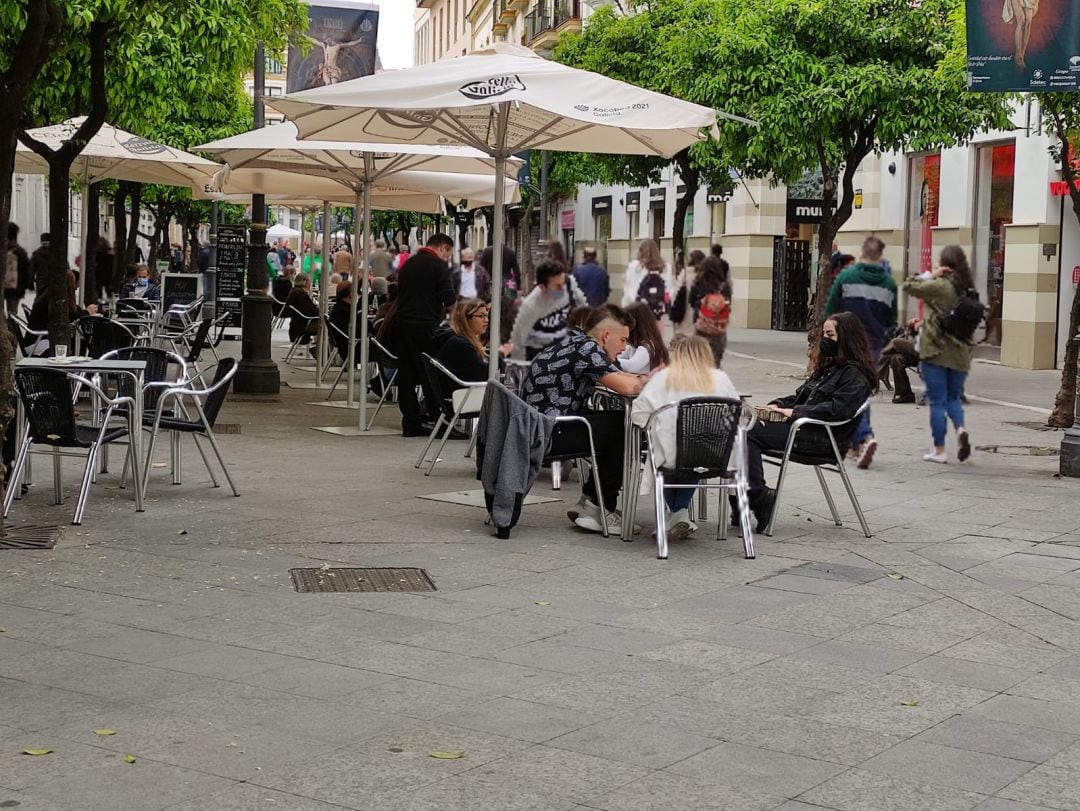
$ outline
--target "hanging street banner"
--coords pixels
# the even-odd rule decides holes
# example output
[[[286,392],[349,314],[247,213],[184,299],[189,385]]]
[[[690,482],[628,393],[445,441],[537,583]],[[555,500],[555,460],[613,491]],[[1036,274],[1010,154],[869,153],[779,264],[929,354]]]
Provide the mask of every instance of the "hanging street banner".
[[[291,93],[338,83],[374,74],[376,66],[376,47],[379,15],[378,6],[369,2],[356,2],[352,0],[320,0],[309,5],[309,27],[303,36],[309,45],[306,55],[299,46],[290,46],[288,52],[286,92]]]
[[[1074,92],[1080,89],[1080,0],[966,0],[967,60],[968,89],[979,92],[1021,91],[1026,92]]]

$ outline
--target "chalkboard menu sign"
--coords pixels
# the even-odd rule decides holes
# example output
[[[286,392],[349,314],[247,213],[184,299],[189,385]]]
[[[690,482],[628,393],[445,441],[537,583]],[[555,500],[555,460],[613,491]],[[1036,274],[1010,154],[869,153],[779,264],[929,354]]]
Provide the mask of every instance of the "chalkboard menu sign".
[[[199,297],[201,277],[199,274],[178,273],[163,273],[161,277],[162,287],[162,300],[164,309],[168,310],[175,305],[188,305],[192,303]]]
[[[217,256],[219,268],[246,268],[247,262],[247,235],[245,226],[229,225],[218,225]]]
[[[245,226],[227,225],[218,226],[216,288],[216,311],[218,318],[226,312],[230,312],[229,327],[240,328],[242,324],[242,304],[241,299],[245,292],[245,281],[247,262],[247,232]]]

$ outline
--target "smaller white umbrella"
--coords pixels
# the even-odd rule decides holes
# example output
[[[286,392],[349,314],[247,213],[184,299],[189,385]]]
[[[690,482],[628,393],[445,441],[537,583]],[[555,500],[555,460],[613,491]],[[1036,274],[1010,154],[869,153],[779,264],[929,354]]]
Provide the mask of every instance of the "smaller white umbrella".
[[[267,238],[272,239],[291,238],[301,236],[300,232],[288,226],[279,223],[274,225],[267,229]]]

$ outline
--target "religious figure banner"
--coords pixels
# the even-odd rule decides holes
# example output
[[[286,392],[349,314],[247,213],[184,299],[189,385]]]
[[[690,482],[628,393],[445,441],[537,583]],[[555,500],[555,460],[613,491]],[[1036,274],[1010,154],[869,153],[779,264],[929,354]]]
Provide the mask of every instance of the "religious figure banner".
[[[305,54],[299,46],[289,46],[286,91],[290,93],[338,83],[373,74],[376,66],[376,47],[379,13],[375,4],[346,0],[319,0],[309,6],[309,27],[303,36],[309,45]]]
[[[1028,92],[1074,92],[1080,89],[1080,0],[966,0],[967,74],[969,90],[985,92],[1019,91]]]

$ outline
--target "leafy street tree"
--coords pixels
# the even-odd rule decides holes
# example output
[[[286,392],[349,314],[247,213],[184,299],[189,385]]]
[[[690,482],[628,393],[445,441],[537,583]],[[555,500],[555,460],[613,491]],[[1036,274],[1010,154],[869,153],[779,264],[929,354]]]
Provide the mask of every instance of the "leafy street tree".
[[[833,238],[851,216],[854,202],[854,173],[863,159],[878,151],[936,149],[967,140],[981,129],[1008,127],[1008,97],[966,92],[963,64],[953,57],[962,41],[963,0],[816,0],[648,0],[633,7],[637,14],[622,20],[610,9],[602,9],[592,17],[582,36],[559,44],[558,58],[695,102],[755,119],[759,128],[721,119],[718,143],[692,147],[689,166],[714,171],[731,166],[746,175],[789,183],[798,180],[806,170],[821,170],[826,217],[819,230],[819,270],[812,333],[816,332],[830,280],[828,269]],[[627,176],[632,164],[624,160]]]
[[[72,161],[108,115],[119,126],[148,137],[171,135],[189,145],[243,127],[237,102],[243,95],[242,78],[250,67],[257,43],[263,42],[269,53],[281,52],[289,36],[306,25],[306,7],[298,0],[205,0],[196,6],[180,7],[172,0],[17,0],[4,6],[8,24],[0,28],[0,53],[11,53],[26,35],[31,9],[39,5],[60,20],[36,39],[42,63],[27,92],[14,105],[6,106],[3,126],[15,126],[24,143],[48,161],[50,189],[68,189]],[[66,340],[69,332],[65,302],[66,244],[55,239],[50,252],[50,333],[54,340]],[[27,129],[79,115],[88,115],[86,122],[58,151],[51,150],[25,135]],[[50,232],[67,233],[66,194],[50,195]],[[9,183],[14,144],[0,134],[0,189]],[[0,210],[0,220],[6,221],[8,212]]]

